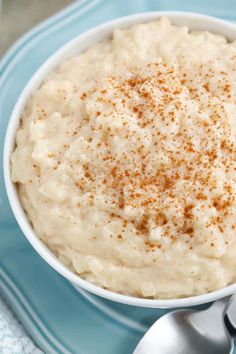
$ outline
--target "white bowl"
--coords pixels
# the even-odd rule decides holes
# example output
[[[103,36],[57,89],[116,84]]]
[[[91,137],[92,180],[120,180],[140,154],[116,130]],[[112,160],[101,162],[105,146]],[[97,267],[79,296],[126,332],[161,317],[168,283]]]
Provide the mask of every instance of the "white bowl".
[[[125,304],[143,307],[162,308],[173,308],[197,305],[215,300],[236,292],[236,284],[233,284],[216,291],[209,293],[192,297],[178,299],[164,300],[157,300],[137,298],[120,294],[103,289],[90,283],[73,273],[62,264],[39,239],[34,232],[21,205],[15,186],[11,181],[10,170],[10,157],[15,145],[15,134],[19,124],[20,115],[29,97],[40,85],[43,80],[52,69],[67,58],[75,54],[81,53],[93,44],[109,37],[115,28],[123,28],[128,27],[134,24],[156,20],[163,16],[167,16],[175,24],[181,26],[187,26],[191,29],[198,30],[208,30],[224,36],[229,40],[236,40],[236,25],[211,17],[199,14],[180,12],[149,12],[125,17],[114,20],[101,25],[90,30],[72,40],[64,46],[48,59],[37,71],[30,80],[21,94],[13,110],[8,126],[5,139],[4,152],[4,175],[6,188],[10,204],[16,219],[21,229],[30,243],[43,259],[53,268],[77,287],[82,288],[92,293],[111,300]]]

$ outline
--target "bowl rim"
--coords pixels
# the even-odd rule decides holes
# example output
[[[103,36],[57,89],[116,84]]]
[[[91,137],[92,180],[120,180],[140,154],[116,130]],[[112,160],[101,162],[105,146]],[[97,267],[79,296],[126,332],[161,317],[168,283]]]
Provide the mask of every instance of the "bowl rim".
[[[170,18],[175,24],[184,26],[184,23],[189,26],[193,23],[192,29],[203,29],[206,24],[206,30],[216,32],[223,35],[230,40],[236,39],[236,25],[214,17],[197,13],[177,11],[156,11],[154,12],[147,12],[121,17],[104,23],[90,29],[77,36],[65,44],[47,59],[36,71],[27,83],[17,99],[10,117],[5,135],[3,155],[3,168],[5,185],[8,198],[10,205],[16,220],[26,238],[41,257],[55,270],[74,285],[96,295],[116,302],[139,307],[160,308],[174,308],[198,305],[216,300],[236,292],[236,283],[227,286],[217,290],[205,294],[188,297],[173,299],[157,299],[139,298],[114,292],[90,283],[71,271],[59,261],[56,257],[38,237],[34,232],[20,202],[16,188],[13,182],[11,182],[10,169],[10,156],[15,145],[15,134],[19,125],[20,115],[28,98],[42,82],[49,72],[56,67],[67,58],[80,53],[90,46],[89,42],[95,43],[110,35],[115,28],[129,27],[135,24],[149,22],[153,20],[157,20],[164,16]],[[100,40],[96,40],[92,39],[99,34]],[[87,43],[79,48],[80,42]]]

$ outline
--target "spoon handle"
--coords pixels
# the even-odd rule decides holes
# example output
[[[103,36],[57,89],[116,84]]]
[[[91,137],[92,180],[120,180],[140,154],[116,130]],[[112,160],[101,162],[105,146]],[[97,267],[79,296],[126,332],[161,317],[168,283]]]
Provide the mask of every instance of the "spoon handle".
[[[229,321],[232,326],[236,329],[236,294],[235,294],[230,297],[229,305],[227,306],[227,310],[226,313]]]
[[[225,314],[227,310],[230,303],[231,297],[232,296],[228,296],[221,299],[215,301],[206,311],[210,313],[208,314],[211,314],[211,316],[214,316],[214,314],[217,314],[217,316],[221,316]]]

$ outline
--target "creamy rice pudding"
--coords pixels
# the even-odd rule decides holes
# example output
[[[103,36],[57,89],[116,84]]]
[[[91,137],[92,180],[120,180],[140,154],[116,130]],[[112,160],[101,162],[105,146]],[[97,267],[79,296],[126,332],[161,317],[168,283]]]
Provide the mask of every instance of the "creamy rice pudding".
[[[236,281],[236,46],[236,42],[228,43],[224,37],[207,32],[192,32],[186,27],[176,27],[165,18],[159,21],[135,26],[124,30],[115,30],[112,39],[93,46],[84,53],[67,60],[48,76],[26,105],[16,137],[16,147],[12,157],[12,180],[17,183],[21,201],[37,235],[70,269],[90,282],[114,291],[139,297],[162,298],[173,298],[202,294],[225,286]]]

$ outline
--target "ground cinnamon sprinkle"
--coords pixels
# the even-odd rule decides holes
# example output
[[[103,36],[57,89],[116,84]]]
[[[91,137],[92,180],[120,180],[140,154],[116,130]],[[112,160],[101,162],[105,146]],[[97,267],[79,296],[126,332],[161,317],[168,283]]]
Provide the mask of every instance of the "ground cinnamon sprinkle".
[[[199,120],[194,123],[199,131],[200,145],[195,143],[191,128],[181,124],[181,117],[191,120],[186,102],[183,98],[199,101],[199,116],[206,109],[200,99],[199,92],[192,87],[187,72],[176,72],[173,67],[163,63],[151,63],[147,66],[146,75],[141,74],[138,68],[133,71],[129,80],[114,76],[104,79],[109,83],[110,91],[102,88],[96,94],[97,102],[111,107],[110,111],[106,114],[100,110],[96,112],[97,119],[105,123],[106,127],[94,125],[93,130],[104,129],[107,135],[104,139],[107,149],[97,156],[103,161],[102,170],[96,170],[96,163],[92,169],[95,190],[102,175],[101,182],[105,190],[113,190],[115,197],[113,204],[123,213],[130,207],[135,215],[144,210],[145,218],[135,223],[138,233],[148,235],[150,231],[149,225],[154,223],[158,227],[156,222],[160,207],[165,216],[165,209],[163,205],[165,198],[171,198],[182,211],[182,220],[184,227],[181,232],[194,238],[195,201],[207,202],[208,198],[206,191],[213,191],[217,184],[213,176],[215,168],[229,169],[235,161],[235,145],[232,141],[229,149],[230,126],[218,116],[218,104],[215,100],[208,80],[214,76],[214,72],[202,74],[202,87],[209,98],[207,109],[212,112],[212,120]],[[218,197],[211,204],[218,212],[229,209],[235,199],[230,186],[221,193],[227,200],[222,203],[217,202]],[[118,131],[128,148],[121,153],[112,151],[111,144]],[[122,102],[122,107],[129,110],[136,120],[137,128],[133,129],[130,121],[122,111],[118,102]],[[179,196],[179,183],[184,183],[186,187],[183,196]],[[116,132],[113,127],[113,123],[119,115],[120,126]],[[175,147],[169,147],[170,141],[168,136],[172,136],[172,143],[180,146],[177,151]],[[160,244],[147,242],[148,248],[158,248]],[[81,99],[91,96],[94,92],[86,92],[81,95]],[[223,87],[223,92],[229,92],[230,86],[227,82]],[[223,220],[218,219],[218,226],[221,231]],[[219,153],[219,144],[221,151],[227,149],[227,155]],[[162,235],[168,236],[167,227]],[[137,129],[142,133],[142,138],[138,136]],[[110,101],[111,91],[115,101]],[[221,103],[222,114],[225,114],[224,107]],[[225,133],[217,134],[216,128]],[[211,140],[211,148],[206,147]],[[97,146],[98,150],[103,144],[99,143]],[[175,221],[167,219],[167,224]],[[172,237],[172,242],[176,241],[177,237]],[[202,72],[205,66],[201,64]],[[227,74],[223,73],[224,79]]]

